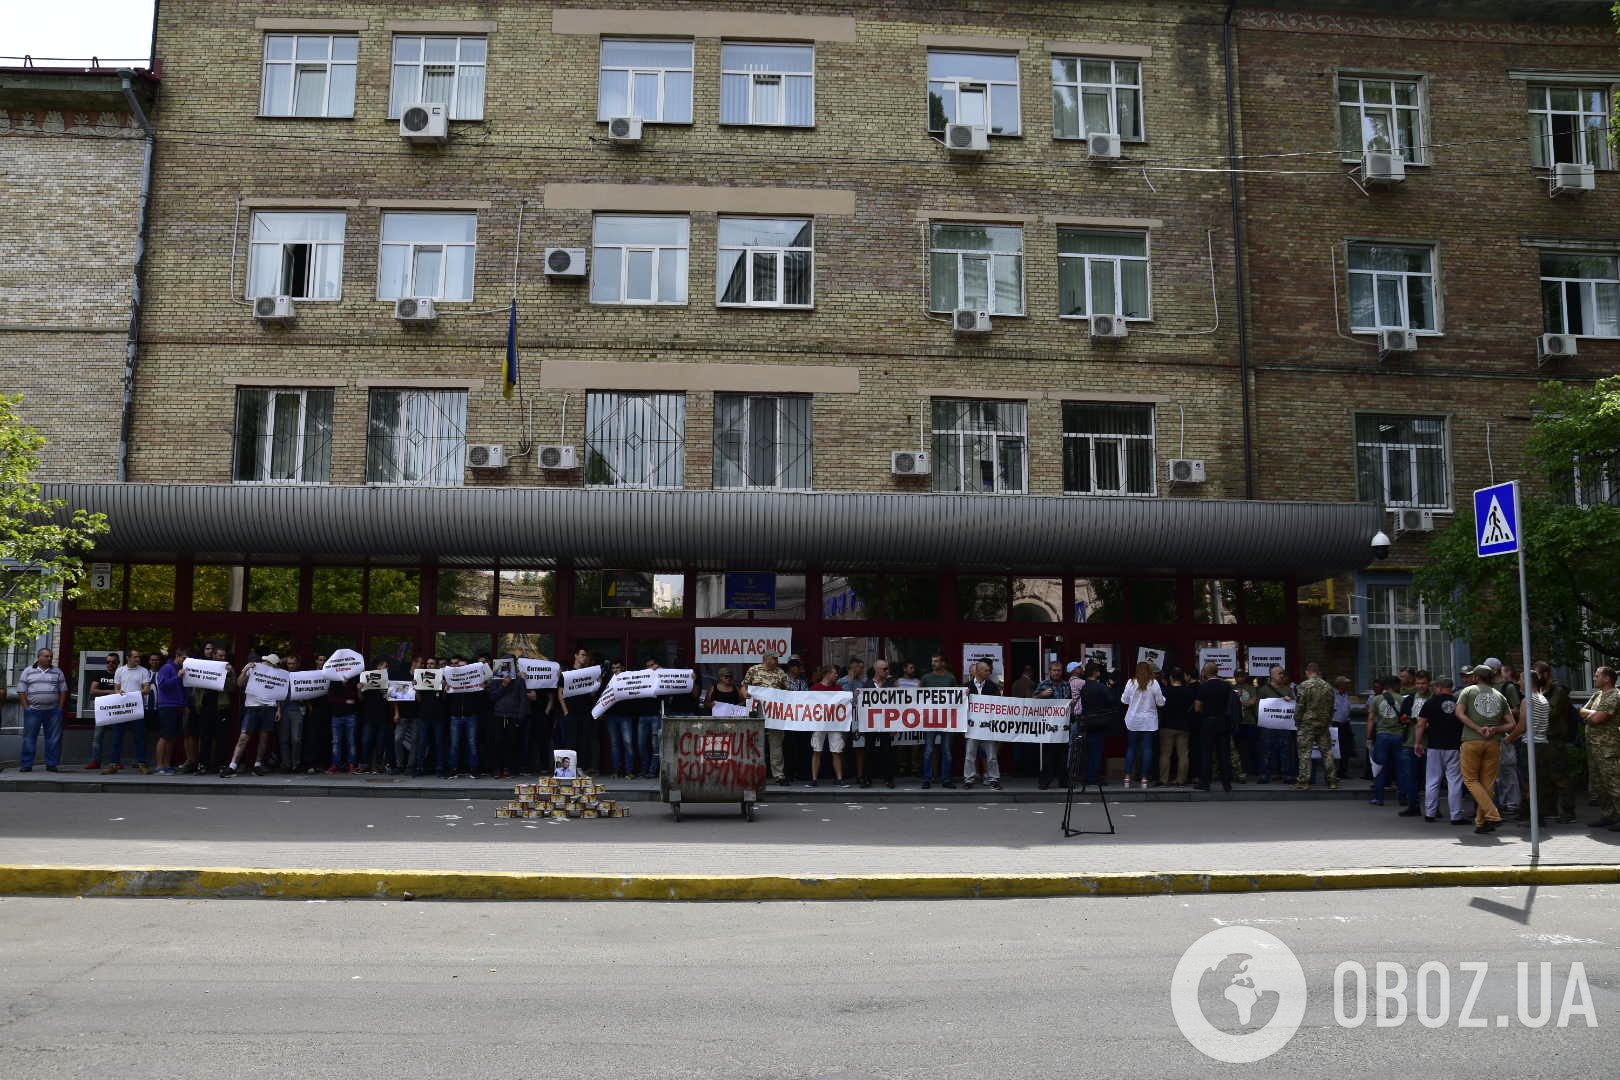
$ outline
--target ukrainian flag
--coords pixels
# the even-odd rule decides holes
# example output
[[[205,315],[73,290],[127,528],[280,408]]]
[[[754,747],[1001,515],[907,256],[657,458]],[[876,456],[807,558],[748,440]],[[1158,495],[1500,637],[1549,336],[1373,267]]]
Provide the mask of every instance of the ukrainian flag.
[[[515,298],[510,306],[508,335],[504,368],[503,396],[508,399],[512,398],[519,381],[519,364],[517,346],[517,304]]]

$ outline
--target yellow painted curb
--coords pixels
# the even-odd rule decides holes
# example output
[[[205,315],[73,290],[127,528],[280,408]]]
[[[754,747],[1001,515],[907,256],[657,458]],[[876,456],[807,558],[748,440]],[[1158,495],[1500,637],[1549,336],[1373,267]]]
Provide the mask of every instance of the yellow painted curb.
[[[787,876],[617,875],[561,873],[513,873],[416,870],[343,870],[112,866],[93,867],[0,865],[0,895],[302,899],[405,899],[480,900],[783,901],[1080,897],[1495,885],[1620,884],[1620,865],[1589,865],[1401,868],[1315,871],[1046,874]]]

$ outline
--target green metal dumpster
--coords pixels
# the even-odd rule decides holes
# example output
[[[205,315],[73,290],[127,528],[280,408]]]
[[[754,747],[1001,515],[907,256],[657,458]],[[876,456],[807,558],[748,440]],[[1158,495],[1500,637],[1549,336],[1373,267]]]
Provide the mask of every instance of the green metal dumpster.
[[[660,747],[659,797],[670,805],[676,822],[681,821],[683,804],[736,804],[747,821],[754,821],[756,800],[767,778],[764,720],[756,718],[689,716],[664,717]]]

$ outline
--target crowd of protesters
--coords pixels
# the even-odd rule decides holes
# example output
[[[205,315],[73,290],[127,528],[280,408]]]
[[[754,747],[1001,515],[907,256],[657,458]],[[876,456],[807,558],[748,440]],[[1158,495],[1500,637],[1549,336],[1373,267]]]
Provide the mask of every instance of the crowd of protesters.
[[[732,667],[720,667],[705,687],[685,696],[620,700],[596,717],[596,695],[528,688],[512,657],[374,658],[370,669],[384,677],[335,679],[324,697],[301,701],[263,699],[250,675],[255,664],[303,671],[298,655],[259,654],[216,690],[184,686],[184,647],[165,654],[111,653],[87,682],[91,695],[138,693],[147,707],[130,722],[96,728],[87,769],[114,775],[129,766],[143,774],[373,773],[504,778],[551,772],[554,750],[574,750],[582,771],[620,778],[657,776],[661,717],[746,708],[748,687],[828,691],[880,687],[967,687],[972,694],[1067,699],[1078,754],[1058,744],[999,743],[935,731],[915,738],[834,731],[766,733],[770,781],[779,787],[799,783],[895,787],[898,775],[920,776],[922,787],[1001,787],[1003,768],[1038,777],[1039,788],[1104,782],[1107,751],[1123,743],[1124,787],[1191,786],[1204,791],[1250,781],[1336,788],[1357,760],[1348,677],[1326,680],[1313,662],[1296,684],[1280,666],[1265,677],[1222,678],[1214,662],[1195,672],[1140,664],[1128,675],[1094,662],[1050,663],[1042,679],[1028,666],[1004,689],[983,661],[958,678],[943,655],[932,656],[925,672],[912,662],[851,660],[809,671],[798,657],[766,656],[738,679]],[[1382,807],[1392,787],[1401,815],[1435,822],[1444,819],[1486,833],[1538,810],[1544,823],[1573,824],[1576,796],[1570,750],[1584,739],[1600,816],[1591,826],[1620,830],[1620,697],[1612,667],[1597,669],[1593,696],[1581,707],[1544,661],[1534,664],[1527,689],[1516,669],[1492,658],[1453,677],[1408,668],[1376,682],[1367,698],[1362,777],[1373,780],[1370,803]],[[42,740],[47,771],[58,771],[70,682],[42,649],[15,689],[25,708],[20,768],[31,772]],[[417,687],[412,700],[389,700],[387,682],[412,680],[414,670],[481,665],[481,687],[465,694]],[[1294,730],[1263,726],[1258,715],[1268,697],[1293,702]],[[1529,806],[1525,739],[1535,742],[1539,809]],[[579,649],[571,660],[574,670],[598,665],[598,657]],[[200,658],[226,661],[225,653],[209,643]],[[602,685],[623,666],[614,661],[602,671]],[[158,735],[149,764],[148,733]]]

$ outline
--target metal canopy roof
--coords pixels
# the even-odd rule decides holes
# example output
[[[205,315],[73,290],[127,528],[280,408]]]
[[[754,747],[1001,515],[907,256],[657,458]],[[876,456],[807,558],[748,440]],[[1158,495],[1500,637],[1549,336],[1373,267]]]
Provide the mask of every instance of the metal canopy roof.
[[[175,558],[337,562],[418,560],[462,565],[499,559],[515,564],[652,569],[953,568],[1025,573],[1176,572],[1315,579],[1369,564],[1371,539],[1383,522],[1374,504],[1181,499],[866,493],[787,493],[498,487],[400,487],[61,483],[45,485],[45,496],[109,516],[111,529],[98,550],[100,558]]]

